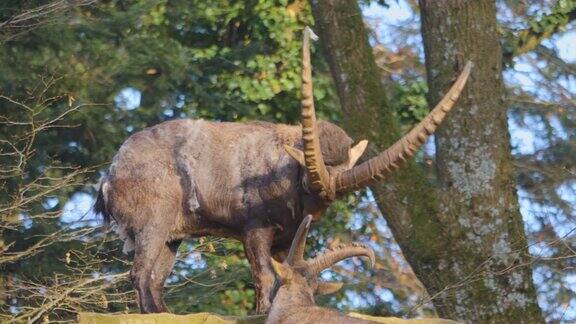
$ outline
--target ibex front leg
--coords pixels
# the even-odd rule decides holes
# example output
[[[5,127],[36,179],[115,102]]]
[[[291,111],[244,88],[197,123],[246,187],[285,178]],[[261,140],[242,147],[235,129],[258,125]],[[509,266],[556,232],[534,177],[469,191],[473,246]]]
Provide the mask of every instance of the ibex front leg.
[[[256,290],[256,314],[264,314],[268,312],[271,304],[269,298],[274,282],[274,275],[273,270],[270,265],[271,249],[274,233],[274,227],[260,227],[260,225],[254,225],[246,229],[243,243],[246,256],[251,266],[251,270]]]

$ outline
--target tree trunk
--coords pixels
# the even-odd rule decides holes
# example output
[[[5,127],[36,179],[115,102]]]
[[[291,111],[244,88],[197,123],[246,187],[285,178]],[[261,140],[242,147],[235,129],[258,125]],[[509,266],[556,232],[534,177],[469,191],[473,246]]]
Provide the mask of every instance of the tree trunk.
[[[501,66],[501,54],[496,27],[494,2],[488,1],[430,1],[421,3],[430,95],[429,102],[432,107],[447,90],[465,59],[472,59],[477,64],[458,105],[441,127],[437,136],[439,185],[432,185],[413,161],[390,179],[371,187],[378,203],[407,259],[415,272],[427,289],[440,316],[472,322],[518,322],[533,323],[542,321],[532,280],[526,242],[516,196],[507,130]],[[384,93],[357,1],[316,0],[312,2],[316,24],[344,112],[344,127],[356,139],[366,138],[372,141],[372,153],[384,149],[400,137],[398,123]]]
[[[321,0],[313,2],[313,12],[323,51],[328,61],[344,113],[344,128],[355,140],[366,139],[372,144],[364,158],[368,158],[385,149],[401,137],[399,125],[393,109],[389,104],[382,85],[379,70],[375,62],[363,22],[360,10],[356,1],[342,1]],[[379,205],[396,239],[400,244],[407,259],[418,268],[435,269],[436,255],[444,250],[442,242],[436,238],[442,235],[443,230],[434,219],[436,204],[433,189],[428,183],[423,172],[411,160],[392,178],[371,187]]]
[[[503,322],[508,321],[534,323],[542,320],[531,275],[530,259],[518,204],[507,123],[506,105],[502,72],[502,60],[496,17],[496,5],[494,0],[463,1],[459,0],[440,1],[434,0],[421,0],[422,32],[424,41],[429,92],[429,103],[437,102],[451,83],[457,67],[463,66],[465,60],[472,60],[476,65],[471,78],[457,106],[436,134],[437,166],[440,191],[439,197],[444,227],[450,230],[450,237],[454,244],[453,254],[442,262],[445,282],[456,282],[468,274],[475,274],[464,289],[460,289],[454,294],[445,294],[438,296],[444,300],[436,305],[440,313],[475,321]],[[475,315],[470,317],[471,309]]]

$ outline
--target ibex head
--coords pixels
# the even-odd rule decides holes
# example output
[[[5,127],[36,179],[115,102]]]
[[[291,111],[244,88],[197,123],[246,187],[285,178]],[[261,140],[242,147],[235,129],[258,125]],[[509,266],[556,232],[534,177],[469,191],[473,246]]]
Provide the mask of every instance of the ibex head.
[[[356,256],[362,256],[367,257],[372,265],[375,263],[375,256],[372,249],[362,244],[354,243],[346,245],[342,245],[324,252],[309,260],[304,260],[304,254],[306,239],[312,218],[309,214],[300,225],[294,238],[288,256],[282,264],[271,258],[272,266],[277,277],[277,285],[271,299],[278,298],[282,299],[279,303],[314,304],[313,296],[317,294],[325,294],[332,293],[338,290],[342,287],[342,283],[332,282],[324,282],[318,280],[319,274],[324,270],[332,266],[339,261]]]
[[[326,201],[334,200],[337,194],[341,194],[367,186],[374,181],[383,179],[399,168],[400,164],[414,155],[415,151],[424,144],[428,137],[433,134],[446,115],[453,107],[467,81],[473,64],[469,61],[460,75],[449,91],[430,113],[415,127],[406,135],[380,154],[357,166],[355,165],[369,143],[364,139],[354,146],[348,136],[340,129],[343,135],[325,139],[320,136],[328,126],[316,122],[311,74],[310,51],[310,38],[317,39],[310,28],[306,27],[303,40],[302,84],[301,89],[301,115],[303,151],[290,146],[285,146],[285,150],[305,168],[309,189]],[[326,160],[324,143],[335,143],[332,145],[347,146],[348,155],[345,161],[339,161],[334,165],[327,165]],[[338,127],[330,124],[333,129]]]

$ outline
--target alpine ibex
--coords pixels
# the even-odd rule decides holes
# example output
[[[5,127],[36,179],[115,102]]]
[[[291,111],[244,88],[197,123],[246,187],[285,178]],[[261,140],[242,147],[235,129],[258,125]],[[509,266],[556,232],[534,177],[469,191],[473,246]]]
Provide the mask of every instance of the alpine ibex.
[[[163,285],[172,269],[178,247],[183,239],[207,235],[233,237],[242,241],[251,268],[257,294],[257,313],[263,313],[269,310],[269,296],[275,278],[268,259],[274,254],[281,260],[304,216],[310,214],[317,220],[337,196],[363,187],[387,176],[416,151],[436,129],[459,96],[470,73],[471,65],[467,65],[447,94],[428,116],[405,136],[379,155],[355,167],[367,144],[364,140],[356,145],[342,129],[332,123],[316,121],[311,80],[309,42],[312,32],[307,28],[304,33],[301,97],[301,126],[297,126],[259,122],[238,123],[195,120],[175,120],[162,123],[134,134],[121,146],[101,184],[95,207],[96,211],[102,214],[106,222],[115,221],[121,238],[125,240],[124,251],[135,250],[131,278],[137,292],[141,312],[167,312],[163,299]]]
[[[314,259],[304,260],[304,254],[306,239],[312,216],[308,215],[302,222],[293,241],[289,254],[285,261],[281,263],[271,258],[271,264],[277,277],[277,284],[272,297],[272,304],[266,324],[287,324],[292,323],[296,324],[311,323],[373,323],[369,321],[343,315],[335,310],[320,307],[315,304],[314,295],[319,287],[326,284],[318,281],[319,273],[340,261],[355,256],[363,256],[368,258],[373,267],[376,258],[372,249],[362,244],[353,243],[348,245],[342,245],[318,255]],[[337,290],[342,286],[331,283],[333,287],[332,292]]]

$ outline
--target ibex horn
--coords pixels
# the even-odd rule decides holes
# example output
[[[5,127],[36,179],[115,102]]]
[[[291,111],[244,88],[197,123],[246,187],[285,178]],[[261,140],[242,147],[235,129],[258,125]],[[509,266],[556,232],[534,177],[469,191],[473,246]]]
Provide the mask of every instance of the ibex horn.
[[[293,240],[287,257],[285,262],[290,265],[294,265],[303,261],[304,261],[304,253],[307,235],[312,220],[312,216],[308,214],[304,219],[300,225],[295,235]]]
[[[468,62],[460,75],[449,91],[444,97],[428,115],[406,135],[399,140],[386,150],[375,157],[349,170],[340,173],[335,176],[335,188],[336,192],[345,192],[362,188],[377,180],[380,180],[388,176],[394,171],[399,168],[400,164],[408,158],[413,156],[416,150],[425,143],[429,136],[433,134],[448,112],[453,108],[463,89],[470,74],[473,65],[472,62]]]
[[[326,251],[314,258],[307,261],[307,267],[308,271],[311,276],[316,276],[325,269],[329,268],[338,262],[345,259],[356,256],[363,256],[369,259],[371,266],[374,266],[375,262],[375,255],[373,250],[369,247],[363,244],[355,243],[351,243],[353,244],[339,246],[331,250]]]
[[[310,189],[320,194],[320,196],[330,200],[334,199],[335,193],[333,180],[330,176],[324,162],[321,150],[319,138],[316,125],[316,118],[313,95],[313,90],[311,72],[310,49],[310,38],[315,40],[318,38],[308,26],[304,29],[302,54],[303,56],[302,66],[301,105],[301,115],[302,133],[304,153],[304,159],[309,181]]]

